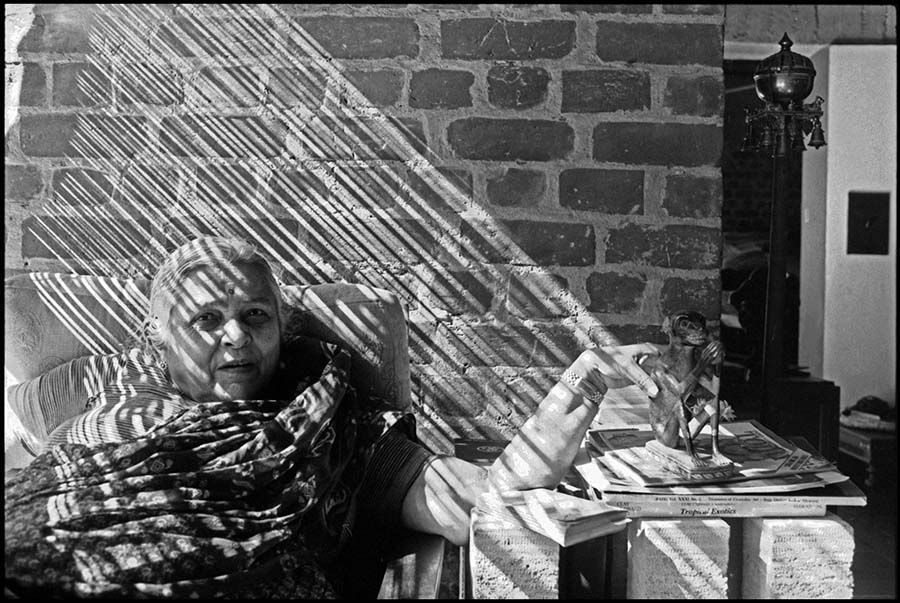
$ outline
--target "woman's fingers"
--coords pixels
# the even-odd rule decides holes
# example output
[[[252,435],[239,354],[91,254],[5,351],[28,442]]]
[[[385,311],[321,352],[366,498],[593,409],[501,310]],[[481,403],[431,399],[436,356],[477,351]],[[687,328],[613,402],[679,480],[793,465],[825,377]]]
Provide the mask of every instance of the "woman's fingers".
[[[650,377],[637,363],[635,357],[642,355],[651,354],[655,355],[660,352],[651,344],[635,344],[627,346],[611,346],[603,348],[593,348],[592,350],[599,360],[601,373],[607,378],[626,377],[641,388],[648,396],[655,397],[658,393],[658,387]]]
[[[634,358],[645,355],[659,355],[661,352],[661,345],[646,342],[640,343],[617,346],[606,346],[601,348],[609,353],[616,351],[626,354]]]

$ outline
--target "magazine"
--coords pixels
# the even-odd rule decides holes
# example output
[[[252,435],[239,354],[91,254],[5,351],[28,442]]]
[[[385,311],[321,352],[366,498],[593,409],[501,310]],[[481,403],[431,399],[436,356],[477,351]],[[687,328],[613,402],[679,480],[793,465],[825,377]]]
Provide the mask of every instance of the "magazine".
[[[668,487],[656,488],[654,493],[603,492],[603,500],[612,505],[627,509],[629,517],[748,517],[825,516],[828,506],[865,506],[867,502],[866,495],[849,480],[794,491],[727,493],[709,494],[693,492],[672,493]],[[805,474],[780,479],[810,476]],[[688,487],[671,487],[683,490]]]
[[[525,491],[487,492],[480,494],[475,509],[495,518],[524,527],[548,537],[564,547],[623,530],[628,522],[625,509],[612,506],[602,501],[587,500],[553,490],[539,488]]]
[[[719,428],[719,451],[734,463],[734,475],[727,478],[709,479],[707,483],[725,483],[837,471],[833,464],[825,458],[802,449],[777,435],[758,422],[751,420],[722,423]],[[609,481],[641,486],[660,486],[697,485],[705,482],[687,478],[666,468],[645,448],[645,444],[655,438],[648,423],[634,426],[590,430],[587,435],[588,450],[596,461],[608,470],[613,476]],[[707,425],[694,440],[695,449],[704,454],[711,454],[711,428]]]

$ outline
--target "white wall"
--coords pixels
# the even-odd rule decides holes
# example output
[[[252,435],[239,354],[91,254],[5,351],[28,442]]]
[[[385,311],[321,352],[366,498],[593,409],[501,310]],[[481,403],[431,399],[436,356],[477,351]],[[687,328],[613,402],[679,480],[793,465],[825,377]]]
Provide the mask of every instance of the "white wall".
[[[828,145],[817,151],[810,149],[803,154],[803,234],[801,244],[801,299],[799,363],[810,367],[812,374],[835,382],[841,389],[841,408],[851,405],[864,395],[875,395],[895,404],[896,386],[896,234],[897,207],[896,186],[897,70],[895,45],[831,45],[811,57],[817,69],[816,87],[809,100],[817,94],[825,98],[823,124]],[[847,255],[848,195],[849,191],[890,192],[890,242],[888,255]]]
[[[18,110],[18,104],[22,75],[22,64],[18,52],[19,43],[31,26],[34,18],[33,11],[34,4],[5,4],[5,135],[9,132],[10,128],[17,118]]]

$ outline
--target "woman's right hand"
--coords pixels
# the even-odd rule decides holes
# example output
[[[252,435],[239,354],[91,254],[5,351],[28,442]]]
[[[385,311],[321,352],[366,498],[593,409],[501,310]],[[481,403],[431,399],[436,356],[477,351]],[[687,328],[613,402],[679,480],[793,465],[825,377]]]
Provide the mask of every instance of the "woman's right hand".
[[[596,347],[587,349],[583,351],[572,365],[573,370],[594,382],[601,379],[608,388],[619,388],[635,384],[639,386],[649,397],[654,398],[658,393],[658,387],[651,377],[641,367],[639,363],[640,359],[647,356],[657,356],[661,353],[658,345],[650,343],[629,344],[631,345]]]

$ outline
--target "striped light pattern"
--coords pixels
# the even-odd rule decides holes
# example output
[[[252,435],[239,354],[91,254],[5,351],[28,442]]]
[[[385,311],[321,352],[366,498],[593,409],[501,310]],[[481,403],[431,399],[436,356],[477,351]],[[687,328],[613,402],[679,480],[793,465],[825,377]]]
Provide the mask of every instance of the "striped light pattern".
[[[469,374],[464,366],[487,366],[482,352],[498,344],[456,334],[456,323],[419,293],[450,291],[470,308],[479,304],[451,269],[478,271],[490,285],[507,278],[490,259],[500,253],[521,271],[531,270],[534,263],[504,232],[488,210],[473,202],[467,188],[402,120],[373,108],[316,40],[275,5],[223,5],[214,13],[197,5],[177,5],[177,20],[158,5],[99,5],[91,34],[93,66],[111,79],[118,96],[112,105],[82,115],[70,145],[78,158],[69,163],[98,171],[99,185],[67,176],[60,181],[41,221],[42,241],[72,273],[148,279],[170,249],[200,234],[241,236],[260,246],[281,268],[283,282],[325,282],[342,278],[392,290],[408,300],[417,300],[410,335],[412,346],[457,369],[428,371],[429,395],[461,408],[483,400],[505,400],[507,406],[488,409],[473,420],[449,421],[425,404],[417,408],[436,446],[484,431],[478,424],[490,421],[505,429],[530,412],[556,379],[551,377],[572,361],[570,348],[543,334],[534,343],[512,338],[502,343],[511,366],[493,368],[491,378]],[[530,301],[537,306],[551,299],[571,310],[562,326],[582,345],[618,343],[569,291],[547,276]],[[115,342],[59,288],[41,282],[42,298],[90,350],[108,353]],[[134,289],[96,291],[123,322],[139,322],[147,300]],[[79,88],[102,107],[103,82],[84,69]],[[266,102],[227,116],[212,109],[224,100],[261,99]],[[538,352],[553,363],[553,370],[520,369]],[[435,341],[425,325],[436,324],[453,349]],[[156,100],[156,104],[127,104],[132,95]],[[479,240],[476,245],[460,236],[460,223]],[[183,82],[184,99],[172,82]],[[171,35],[155,35],[164,27]]]

